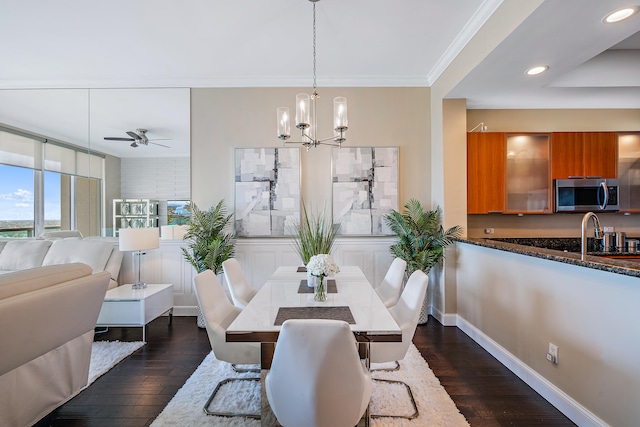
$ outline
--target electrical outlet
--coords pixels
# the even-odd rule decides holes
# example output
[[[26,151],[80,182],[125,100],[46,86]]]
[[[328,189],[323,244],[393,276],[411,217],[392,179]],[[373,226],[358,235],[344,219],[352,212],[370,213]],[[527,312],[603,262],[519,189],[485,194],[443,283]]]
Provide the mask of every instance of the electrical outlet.
[[[606,232],[614,232],[614,227],[612,226],[605,226],[604,228],[603,226],[603,231]]]
[[[494,234],[494,228],[485,228],[485,234]]]
[[[549,349],[547,354],[546,357],[548,361],[554,364],[558,364],[558,348],[555,344],[551,343],[549,343]]]

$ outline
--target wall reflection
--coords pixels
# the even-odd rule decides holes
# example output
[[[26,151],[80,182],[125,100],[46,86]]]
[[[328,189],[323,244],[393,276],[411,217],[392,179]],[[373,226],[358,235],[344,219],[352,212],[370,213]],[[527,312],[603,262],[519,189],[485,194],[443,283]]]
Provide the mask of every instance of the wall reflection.
[[[132,197],[158,199],[164,214],[159,224],[166,220],[166,205],[168,200],[190,199],[189,177],[190,133],[190,90],[182,88],[158,89],[13,89],[0,90],[0,125],[11,131],[23,132],[45,142],[43,146],[61,145],[74,148],[86,158],[86,164],[80,159],[80,154],[72,160],[44,160],[45,165],[27,166],[38,173],[45,169],[44,175],[60,175],[56,184],[44,184],[42,188],[23,189],[22,194],[30,193],[26,201],[32,205],[34,229],[43,230],[46,225],[37,223],[57,220],[61,228],[73,227],[80,230],[86,236],[113,236],[113,200]],[[106,136],[128,137],[127,131],[146,127],[149,142],[136,148],[127,141],[104,141]],[[6,203],[0,206],[0,221],[25,215]],[[20,188],[1,187],[0,200],[8,200],[8,195],[20,193]],[[56,185],[57,189],[56,209],[52,210],[53,197],[46,192]],[[75,162],[76,169],[70,171],[60,166],[53,166],[53,161],[63,165]],[[3,178],[9,178],[8,170],[17,168],[4,166],[0,168]],[[155,182],[154,188],[149,187],[148,182]]]

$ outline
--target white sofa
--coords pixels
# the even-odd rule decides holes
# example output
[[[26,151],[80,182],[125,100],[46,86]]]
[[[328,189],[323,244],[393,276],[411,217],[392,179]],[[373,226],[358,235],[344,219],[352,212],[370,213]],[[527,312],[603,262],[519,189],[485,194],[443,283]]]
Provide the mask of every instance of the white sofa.
[[[109,272],[93,273],[91,267],[77,263],[41,267],[0,275],[0,401],[0,427],[19,427],[30,426],[81,391],[87,385],[94,329],[110,278]]]
[[[110,274],[109,289],[116,287],[123,256],[122,252],[111,242],[105,240],[95,239],[65,238],[61,239],[10,239],[0,240],[0,274],[44,266],[72,263],[82,263],[91,267],[94,274],[107,270]]]

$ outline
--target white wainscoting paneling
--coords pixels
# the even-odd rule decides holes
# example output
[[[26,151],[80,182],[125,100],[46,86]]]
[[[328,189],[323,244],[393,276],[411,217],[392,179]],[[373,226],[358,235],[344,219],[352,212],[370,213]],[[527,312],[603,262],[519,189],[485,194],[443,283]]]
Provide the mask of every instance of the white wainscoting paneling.
[[[141,278],[146,283],[172,283],[174,287],[174,315],[197,315],[197,303],[192,284],[192,278],[196,273],[192,266],[185,261],[180,248],[186,246],[185,242],[177,240],[161,240],[159,249],[146,251],[141,260]],[[240,263],[247,278],[255,289],[260,289],[279,265],[303,265],[293,249],[290,238],[243,238],[236,241],[236,257]],[[360,267],[369,281],[375,286],[381,282],[393,259],[388,248],[396,241],[393,237],[346,237],[337,239],[334,257],[338,265],[356,265]],[[119,284],[129,284],[134,282],[133,267],[131,253],[125,252],[119,278]]]

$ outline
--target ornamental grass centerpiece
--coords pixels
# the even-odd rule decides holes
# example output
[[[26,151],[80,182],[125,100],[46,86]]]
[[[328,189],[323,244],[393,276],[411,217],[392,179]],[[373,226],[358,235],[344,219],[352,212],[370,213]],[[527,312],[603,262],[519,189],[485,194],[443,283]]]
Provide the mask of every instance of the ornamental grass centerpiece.
[[[328,215],[326,215],[324,210],[320,213],[312,214],[307,211],[306,206],[302,203],[301,220],[295,224],[293,235],[294,239],[293,244],[294,249],[300,257],[303,264],[306,266],[312,256],[320,254],[330,254],[334,246],[335,240],[340,227],[339,224],[333,223]]]
[[[327,288],[325,282],[326,277],[339,273],[339,268],[333,259],[330,254],[320,254],[312,256],[307,264],[307,271],[314,279],[314,300],[319,301],[326,301],[327,297]]]

